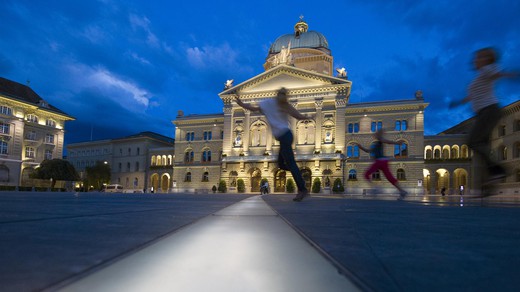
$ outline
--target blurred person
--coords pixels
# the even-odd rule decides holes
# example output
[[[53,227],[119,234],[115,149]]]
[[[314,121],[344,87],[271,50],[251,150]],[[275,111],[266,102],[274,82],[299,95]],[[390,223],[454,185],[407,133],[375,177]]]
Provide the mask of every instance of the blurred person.
[[[289,116],[301,120],[307,120],[311,117],[302,114],[291,105],[289,103],[287,97],[287,89],[283,88],[279,89],[275,98],[267,99],[263,100],[257,105],[246,104],[240,100],[239,96],[234,96],[238,105],[248,110],[253,111],[260,112],[265,115],[271,127],[272,133],[276,140],[280,141],[280,148],[278,156],[278,164],[279,168],[290,171],[296,183],[299,192],[293,200],[299,202],[305,197],[308,196],[309,192],[306,187],[301,172],[296,163],[292,147],[293,135],[289,125]]]
[[[475,118],[475,122],[469,134],[468,141],[468,145],[482,160],[487,171],[487,177],[483,184],[493,184],[501,180],[506,177],[506,170],[490,158],[491,151],[490,140],[491,133],[497,124],[501,117],[501,110],[499,106],[498,100],[494,93],[494,84],[496,80],[505,77],[517,77],[520,75],[516,72],[505,72],[500,70],[497,64],[498,55],[495,49],[490,47],[477,50],[474,54],[473,64],[478,74],[469,85],[466,97],[459,101],[450,102],[450,108],[470,102],[473,110],[476,114]]]
[[[353,143],[358,145],[360,149],[371,154],[374,159],[374,163],[368,168],[364,175],[365,179],[371,182],[371,175],[378,170],[382,171],[387,179],[399,192],[399,199],[403,199],[407,194],[407,192],[399,186],[397,179],[393,176],[389,169],[389,159],[384,156],[383,144],[390,144],[399,145],[403,143],[386,139],[384,136],[384,129],[378,129],[374,134],[375,142],[371,144],[370,148],[365,147],[357,143]]]

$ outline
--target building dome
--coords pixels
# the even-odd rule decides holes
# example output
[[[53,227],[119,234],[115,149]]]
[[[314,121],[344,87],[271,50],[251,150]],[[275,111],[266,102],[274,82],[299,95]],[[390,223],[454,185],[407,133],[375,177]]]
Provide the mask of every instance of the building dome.
[[[287,48],[289,44],[291,49],[304,48],[318,49],[325,52],[330,56],[330,51],[328,43],[324,35],[319,32],[315,31],[308,31],[308,26],[306,22],[301,19],[295,26],[294,34],[286,34],[279,37],[274,42],[271,46],[269,50],[269,56],[275,54],[280,53],[283,47]]]

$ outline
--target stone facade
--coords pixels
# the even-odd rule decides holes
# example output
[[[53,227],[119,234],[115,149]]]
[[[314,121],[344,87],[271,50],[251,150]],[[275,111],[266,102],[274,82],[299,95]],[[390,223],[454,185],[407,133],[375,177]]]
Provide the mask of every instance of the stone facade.
[[[65,129],[65,123],[75,119],[48,103],[37,94],[30,87],[0,77],[0,185],[9,186],[25,186],[30,187],[35,186],[35,182],[29,176],[40,163],[46,159],[62,158]]]

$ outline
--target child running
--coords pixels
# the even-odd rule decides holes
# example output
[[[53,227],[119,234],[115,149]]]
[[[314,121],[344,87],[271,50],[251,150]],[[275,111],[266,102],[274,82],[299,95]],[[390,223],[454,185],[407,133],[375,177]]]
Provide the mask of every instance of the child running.
[[[389,159],[384,156],[383,144],[390,144],[399,145],[403,143],[399,142],[393,141],[384,138],[384,129],[379,129],[373,134],[376,140],[370,147],[370,149],[363,146],[357,143],[354,143],[362,150],[371,154],[371,155],[375,160],[374,162],[364,174],[365,179],[371,182],[371,175],[378,170],[382,171],[387,179],[392,185],[398,189],[399,193],[399,199],[403,199],[407,194],[407,192],[399,186],[397,179],[393,176],[389,169]]]

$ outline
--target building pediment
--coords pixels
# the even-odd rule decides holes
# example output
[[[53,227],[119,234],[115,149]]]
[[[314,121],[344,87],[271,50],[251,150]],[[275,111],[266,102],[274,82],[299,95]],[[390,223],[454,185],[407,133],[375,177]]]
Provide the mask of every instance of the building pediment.
[[[276,91],[282,87],[288,88],[290,95],[295,94],[301,94],[333,91],[337,92],[339,91],[350,92],[351,82],[342,78],[338,78],[286,65],[280,65],[239,84],[223,91],[219,95],[223,100],[230,96],[239,95],[243,98],[255,98],[270,97],[274,96]]]

